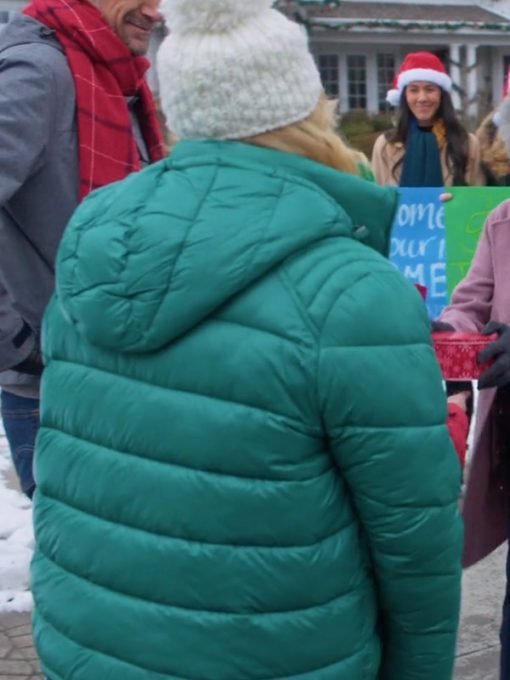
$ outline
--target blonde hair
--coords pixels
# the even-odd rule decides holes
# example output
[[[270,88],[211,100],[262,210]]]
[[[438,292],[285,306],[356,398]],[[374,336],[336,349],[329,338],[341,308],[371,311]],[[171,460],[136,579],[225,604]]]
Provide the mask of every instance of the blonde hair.
[[[491,112],[484,119],[475,133],[479,143],[482,164],[486,166],[498,180],[510,173],[510,164],[509,155],[504,141],[498,129],[493,120],[493,113]]]
[[[251,144],[300,155],[338,170],[358,176],[361,174],[359,164],[366,165],[369,169],[369,163],[364,155],[350,148],[339,136],[335,131],[335,102],[322,95],[315,110],[305,119],[291,125],[247,138],[242,141]]]

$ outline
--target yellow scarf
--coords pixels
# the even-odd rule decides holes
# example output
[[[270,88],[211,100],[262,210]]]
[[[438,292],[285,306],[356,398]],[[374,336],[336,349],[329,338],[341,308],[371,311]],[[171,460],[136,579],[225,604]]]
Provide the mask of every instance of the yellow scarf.
[[[441,151],[446,144],[447,139],[446,136],[446,128],[444,123],[442,119],[438,119],[433,123],[432,131],[435,136],[438,146]]]

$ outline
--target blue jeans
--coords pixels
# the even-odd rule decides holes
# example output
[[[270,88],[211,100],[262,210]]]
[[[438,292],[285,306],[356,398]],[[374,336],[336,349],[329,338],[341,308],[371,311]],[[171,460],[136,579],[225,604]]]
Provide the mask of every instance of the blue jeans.
[[[1,405],[1,414],[6,435],[9,445],[13,462],[22,491],[31,499],[35,489],[33,471],[33,464],[36,435],[39,427],[39,400],[18,396],[2,390],[0,395]]]

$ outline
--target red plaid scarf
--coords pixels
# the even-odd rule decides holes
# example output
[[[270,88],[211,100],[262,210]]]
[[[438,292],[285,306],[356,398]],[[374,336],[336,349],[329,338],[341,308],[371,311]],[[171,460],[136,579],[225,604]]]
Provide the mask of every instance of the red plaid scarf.
[[[48,27],[55,30],[56,36],[63,47],[74,81],[76,92],[80,174],[80,200],[94,189],[124,178],[141,167],[129,110],[125,98],[135,95],[139,97],[137,112],[151,162],[159,160],[164,156],[163,139],[152,96],[144,77],[150,63],[143,57],[135,56],[108,25],[97,8],[85,0],[33,0],[24,12]]]

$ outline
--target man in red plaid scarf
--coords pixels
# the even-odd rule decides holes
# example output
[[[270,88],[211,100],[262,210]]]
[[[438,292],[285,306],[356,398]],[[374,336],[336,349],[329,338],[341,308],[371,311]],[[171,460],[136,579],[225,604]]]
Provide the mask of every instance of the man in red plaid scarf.
[[[34,445],[39,419],[39,380],[42,368],[39,344],[43,312],[54,288],[54,258],[66,223],[79,202],[92,190],[121,179],[164,156],[163,141],[152,97],[144,78],[149,64],[145,57],[152,31],[160,21],[158,0],[34,0],[22,13],[12,19],[0,36],[0,365],[1,409],[3,423],[22,490],[31,498],[35,487],[32,469]]]

